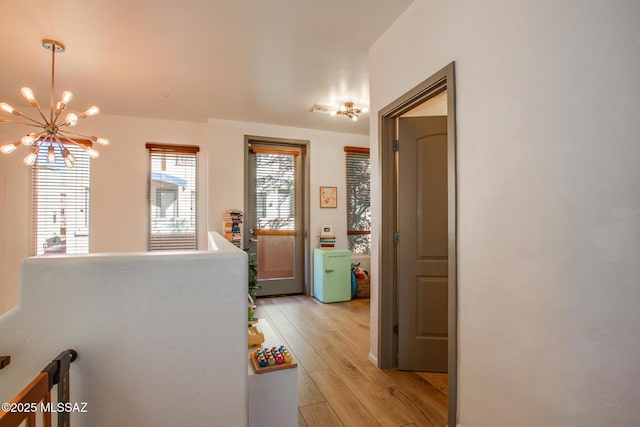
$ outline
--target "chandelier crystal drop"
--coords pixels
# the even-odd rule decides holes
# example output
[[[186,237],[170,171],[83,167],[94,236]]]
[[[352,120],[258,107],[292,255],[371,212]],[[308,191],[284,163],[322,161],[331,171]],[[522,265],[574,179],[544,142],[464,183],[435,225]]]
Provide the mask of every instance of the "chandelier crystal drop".
[[[100,111],[97,106],[92,106],[80,114],[68,113],[63,118],[62,114],[74,96],[70,91],[63,91],[60,101],[54,104],[55,54],[65,52],[64,44],[54,40],[44,39],[41,45],[52,52],[50,111],[48,117],[43,113],[32,89],[23,86],[20,91],[23,96],[38,113],[40,117],[36,119],[31,118],[4,102],[0,103],[1,112],[18,116],[17,120],[0,116],[0,123],[17,123],[35,128],[33,131],[23,136],[17,141],[0,146],[0,152],[7,154],[14,152],[21,145],[31,148],[31,152],[22,160],[26,165],[31,166],[35,163],[40,151],[47,152],[46,158],[49,163],[56,163],[56,148],[57,146],[67,167],[72,167],[75,159],[65,145],[72,144],[81,148],[92,158],[98,157],[99,153],[92,147],[93,143],[104,145],[109,145],[109,140],[101,137],[82,135],[68,129],[77,125],[79,119],[97,115]]]

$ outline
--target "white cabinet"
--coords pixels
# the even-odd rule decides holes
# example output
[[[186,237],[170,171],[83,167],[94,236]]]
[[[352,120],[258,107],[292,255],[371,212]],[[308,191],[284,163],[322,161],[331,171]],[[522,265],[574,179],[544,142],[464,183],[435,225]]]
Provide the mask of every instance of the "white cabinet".
[[[298,371],[297,367],[258,374],[256,373],[250,360],[248,360],[248,427],[263,427],[267,426],[288,427],[298,427],[298,405],[297,393]],[[257,324],[265,337],[265,341],[260,347],[279,347],[283,345],[287,346],[283,339],[272,328],[266,319],[261,318]],[[249,356],[259,347],[249,348]],[[295,358],[295,354],[289,349]]]

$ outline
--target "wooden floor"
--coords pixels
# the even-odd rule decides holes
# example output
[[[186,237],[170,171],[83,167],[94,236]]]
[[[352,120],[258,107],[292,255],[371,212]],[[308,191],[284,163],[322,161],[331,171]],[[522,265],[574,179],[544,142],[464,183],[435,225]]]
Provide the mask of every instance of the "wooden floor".
[[[292,296],[258,299],[257,315],[268,319],[270,323],[282,336],[298,361],[298,425],[311,427],[354,426],[446,426],[447,402],[447,375],[389,370],[381,371],[368,359],[369,347],[369,299],[358,299],[348,302],[325,304],[307,296]]]

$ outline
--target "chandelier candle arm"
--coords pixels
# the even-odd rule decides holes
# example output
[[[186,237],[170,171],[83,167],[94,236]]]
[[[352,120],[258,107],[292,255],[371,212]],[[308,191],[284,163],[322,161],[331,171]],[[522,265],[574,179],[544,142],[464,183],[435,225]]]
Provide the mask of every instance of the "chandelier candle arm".
[[[75,160],[75,159],[71,154],[69,150],[64,145],[57,136],[56,138],[55,136],[55,141],[59,147],[61,151],[65,165],[68,167],[73,167]]]
[[[110,145],[110,143],[109,139],[101,137],[94,136],[90,136],[77,133],[68,131],[59,131],[59,134],[64,136],[73,137],[71,136],[82,138],[105,146]],[[79,145],[85,145],[81,143],[80,143]],[[78,145],[78,143],[75,144]]]
[[[36,109],[44,121],[46,122],[46,118],[41,110],[39,103],[37,101],[33,92],[30,88],[26,87],[22,87],[20,91],[22,94],[28,101],[32,106],[32,107]]]
[[[54,121],[54,124],[57,123],[58,119],[60,115],[66,108],[68,104],[71,100],[73,98],[73,94],[69,91],[68,91],[63,92],[63,93],[61,101],[58,102],[56,106]]]
[[[71,143],[76,145],[84,150],[91,158],[96,158],[100,156],[99,152],[91,147],[91,146],[80,143],[74,140],[60,134],[60,138],[66,140]]]
[[[12,123],[35,127],[42,127],[40,123],[36,122],[37,123],[31,123],[23,121],[6,119],[7,118],[0,118],[0,123]]]
[[[5,153],[3,154],[8,154],[16,150],[19,145],[31,146],[35,140],[34,136],[37,134],[32,133],[31,134],[23,136],[20,140],[13,143],[9,143],[4,145],[0,147],[0,152]],[[36,136],[39,137],[43,134]]]
[[[74,156],[69,152],[68,148],[65,147],[63,150],[63,158],[67,167],[73,167],[75,160]]]
[[[28,120],[38,125],[41,123],[25,115],[21,112],[17,110],[10,105],[4,102],[3,102],[1,103],[0,104],[0,109],[1,109],[7,113],[9,113]],[[20,122],[15,122],[18,123]]]

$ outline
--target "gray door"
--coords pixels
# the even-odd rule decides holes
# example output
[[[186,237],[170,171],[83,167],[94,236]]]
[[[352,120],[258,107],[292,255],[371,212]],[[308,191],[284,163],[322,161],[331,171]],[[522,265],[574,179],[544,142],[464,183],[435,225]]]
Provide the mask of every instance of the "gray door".
[[[405,370],[447,372],[448,348],[448,260],[447,127],[447,116],[399,118],[399,131],[400,143],[398,161],[399,242],[397,246],[398,264],[398,368]]]
[[[249,141],[247,192],[248,196],[245,229],[248,239],[249,255],[257,261],[258,275],[258,283],[262,288],[255,293],[259,296],[304,293],[304,266],[303,185],[302,181],[304,176],[302,159],[305,154],[303,146],[281,145]]]

